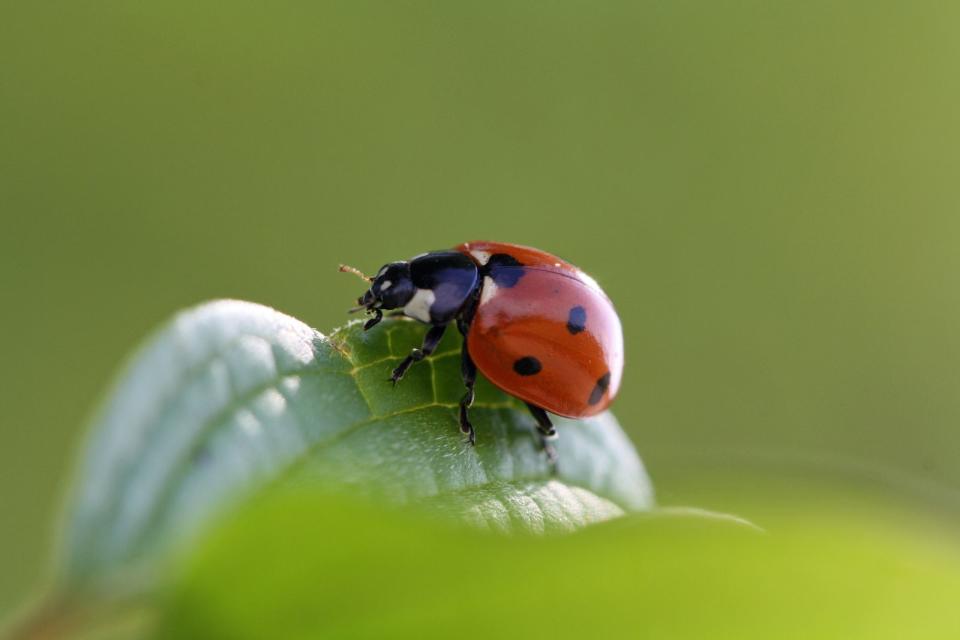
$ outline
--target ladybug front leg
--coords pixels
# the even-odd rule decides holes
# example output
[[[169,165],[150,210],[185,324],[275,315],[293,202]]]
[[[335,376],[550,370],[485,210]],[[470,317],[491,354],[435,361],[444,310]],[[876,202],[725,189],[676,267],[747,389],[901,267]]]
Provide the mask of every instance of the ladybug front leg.
[[[369,319],[365,322],[363,327],[364,331],[369,330],[376,325],[382,320],[383,316],[382,310],[378,309],[373,309],[374,317]]]
[[[550,441],[558,439],[557,432],[545,409],[527,402],[526,404],[537,423],[537,430],[540,436],[541,445],[554,472],[556,472],[556,467],[558,456],[556,450]]]
[[[402,361],[398,367],[393,370],[390,380],[394,385],[401,379],[412,364],[422,360],[432,354],[440,342],[446,330],[447,325],[434,325],[427,331],[420,349],[414,348],[408,356]]]

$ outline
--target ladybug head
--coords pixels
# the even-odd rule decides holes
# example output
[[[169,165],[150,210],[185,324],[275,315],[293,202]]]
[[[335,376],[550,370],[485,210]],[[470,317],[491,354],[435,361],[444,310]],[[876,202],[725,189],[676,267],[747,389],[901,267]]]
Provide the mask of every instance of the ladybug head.
[[[369,310],[374,309],[395,309],[405,306],[415,294],[415,288],[411,279],[409,264],[405,262],[393,262],[383,266],[371,281],[371,286],[358,301],[359,305]]]

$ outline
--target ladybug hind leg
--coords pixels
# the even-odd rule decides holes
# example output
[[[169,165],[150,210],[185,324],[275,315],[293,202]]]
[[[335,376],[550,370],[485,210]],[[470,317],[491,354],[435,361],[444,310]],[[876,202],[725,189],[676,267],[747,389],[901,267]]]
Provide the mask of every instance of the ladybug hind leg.
[[[557,451],[551,442],[558,437],[556,429],[552,423],[547,413],[543,408],[529,403],[525,403],[536,422],[536,428],[540,438],[541,445],[553,472],[556,473],[558,456]]]

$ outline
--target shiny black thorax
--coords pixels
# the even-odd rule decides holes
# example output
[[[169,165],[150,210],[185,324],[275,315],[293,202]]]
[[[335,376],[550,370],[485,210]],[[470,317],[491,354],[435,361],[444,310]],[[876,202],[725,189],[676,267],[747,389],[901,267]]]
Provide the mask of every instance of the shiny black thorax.
[[[384,265],[373,279],[370,288],[357,302],[371,311],[402,309],[405,314],[428,324],[439,325],[447,324],[457,319],[468,324],[486,277],[490,277],[497,287],[512,288],[524,274],[524,266],[507,254],[493,254],[485,265],[479,266],[465,254],[454,251],[438,251],[419,255],[408,261],[393,262]]]
[[[411,280],[416,289],[432,291],[434,300],[429,307],[430,324],[445,324],[451,322],[465,306],[467,302],[476,292],[481,282],[479,270],[470,258],[460,252],[432,252],[417,257],[409,261]]]

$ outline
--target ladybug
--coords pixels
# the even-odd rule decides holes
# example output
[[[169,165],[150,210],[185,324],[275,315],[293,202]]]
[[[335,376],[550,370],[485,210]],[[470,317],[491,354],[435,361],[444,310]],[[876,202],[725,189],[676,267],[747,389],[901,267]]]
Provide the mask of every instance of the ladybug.
[[[432,354],[452,322],[464,337],[461,352],[461,372],[466,391],[459,405],[459,426],[472,445],[476,435],[467,413],[474,400],[474,386],[478,368],[495,386],[525,402],[535,420],[542,444],[552,462],[557,456],[549,441],[557,435],[548,413],[574,418],[597,415],[609,405],[619,389],[624,361],[621,323],[611,302],[593,278],[566,261],[538,249],[506,243],[469,241],[449,251],[426,252],[407,261],[390,262],[370,278],[354,268],[341,265],[340,270],[355,273],[372,283],[352,311],[363,310],[372,315],[363,326],[368,331],[382,320],[384,310],[396,310],[429,326],[420,349],[415,348],[393,371],[390,380],[396,385],[411,365]]]

